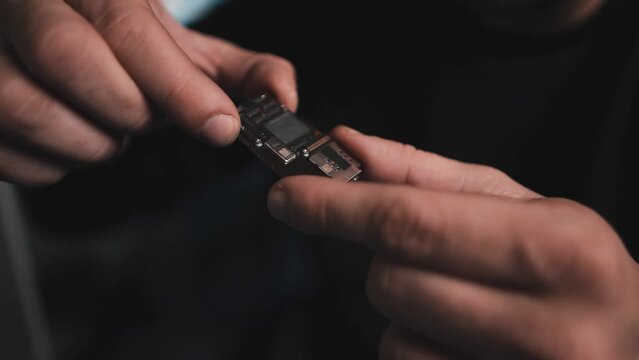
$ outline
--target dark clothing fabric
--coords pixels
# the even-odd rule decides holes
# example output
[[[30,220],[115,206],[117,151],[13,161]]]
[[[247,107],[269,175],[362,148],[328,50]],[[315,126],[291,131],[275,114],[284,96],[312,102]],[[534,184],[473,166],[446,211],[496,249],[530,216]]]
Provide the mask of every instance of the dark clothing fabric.
[[[272,221],[265,210],[265,195],[274,177],[239,146],[220,151],[199,144],[169,126],[136,140],[120,161],[95,169],[78,171],[56,187],[23,192],[38,238],[34,241],[49,318],[58,353],[64,359],[246,359],[253,358],[302,359],[374,359],[385,322],[365,300],[364,281],[370,253],[334,239],[308,239]],[[639,39],[637,2],[613,1],[592,21],[573,33],[548,38],[506,34],[484,28],[462,8],[434,3],[348,6],[281,0],[264,2],[244,0],[228,4],[195,27],[253,49],[277,53],[292,60],[298,70],[302,114],[326,129],[342,122],[366,132],[409,143],[460,160],[488,164],[503,170],[516,180],[545,195],[571,198],[592,207],[613,223],[635,258],[639,257],[637,214],[637,142]]]

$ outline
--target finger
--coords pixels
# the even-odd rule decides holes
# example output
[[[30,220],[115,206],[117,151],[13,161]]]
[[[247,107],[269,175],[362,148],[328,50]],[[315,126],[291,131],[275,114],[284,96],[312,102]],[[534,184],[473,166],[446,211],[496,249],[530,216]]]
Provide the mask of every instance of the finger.
[[[52,153],[60,157],[83,162],[91,162],[104,160],[116,154],[119,148],[119,142],[86,121],[79,115],[44,92],[25,75],[1,49],[0,51],[0,132],[6,137],[10,137],[16,141],[39,149],[47,153]]]
[[[150,111],[142,93],[120,64],[102,38],[88,22],[62,1],[34,0],[22,2],[10,2],[13,20],[3,26],[3,31],[21,60],[32,74],[59,95],[96,118],[115,128],[125,130],[136,130],[144,127],[150,122]]]
[[[436,154],[419,150],[412,146],[372,136],[367,136],[347,127],[341,126],[332,131],[335,138],[357,158],[364,164],[364,172],[368,178],[374,181],[412,185],[436,190],[462,192],[477,193],[523,199],[539,198],[539,195],[519,184],[502,172],[498,170],[487,166],[465,163],[443,157]]]
[[[242,49],[232,44],[210,38],[210,51],[220,51],[216,47],[223,48],[217,64],[217,80],[226,88],[231,89],[243,98],[252,98],[268,92],[294,112],[298,105],[298,99],[294,66],[288,61],[280,57],[270,54],[261,54]],[[216,74],[208,72],[212,77]]]
[[[0,180],[30,187],[35,187],[47,185],[55,183],[61,180],[65,174],[64,170],[56,166],[47,163],[15,150],[0,143]]]
[[[223,40],[188,30],[174,20],[163,7],[158,5],[154,7],[161,21],[169,31],[176,39],[180,39],[179,43],[183,44],[183,48],[195,64],[224,89],[241,98],[252,98],[265,93],[269,93],[294,112],[297,108],[298,99],[295,70],[290,62],[278,56],[250,51]]]
[[[168,114],[170,118],[183,128],[193,134],[199,136],[215,145],[226,145],[234,141],[239,132],[239,116],[235,106],[229,98],[208,76],[198,69],[172,38],[157,18],[149,2],[141,0],[116,0],[108,1],[68,0],[71,5],[91,21],[108,43],[122,65],[149,98]]]
[[[571,260],[562,254],[573,254],[574,251],[562,251],[569,246],[576,246],[571,241],[581,241],[578,237],[586,234],[569,234],[561,244],[544,241],[558,228],[571,221],[571,214],[562,207],[560,202],[524,202],[490,196],[429,191],[416,189],[405,186],[367,183],[342,183],[320,177],[300,176],[281,179],[269,192],[268,206],[272,215],[301,231],[347,239],[377,250],[389,256],[422,265],[438,271],[487,282],[516,286],[532,285],[553,279],[553,272]]]
[[[370,300],[375,307],[394,322],[444,346],[430,351],[437,351],[439,356],[445,354],[444,348],[453,349],[462,349],[466,352],[479,355],[483,358],[521,358],[514,346],[528,334],[531,326],[535,326],[531,316],[544,314],[534,314],[537,309],[532,302],[525,297],[499,291],[443,275],[422,270],[385,260],[377,257],[373,262],[370,270],[367,287]],[[401,344],[407,346],[398,350],[411,354],[418,354],[424,350],[415,335],[410,337],[406,331],[401,334],[396,334],[396,338],[403,338]],[[492,347],[485,347],[488,342]]]
[[[412,331],[395,324],[391,325],[384,334],[380,343],[380,360],[451,360],[462,359],[462,357],[456,356],[450,351],[439,345],[416,334]]]

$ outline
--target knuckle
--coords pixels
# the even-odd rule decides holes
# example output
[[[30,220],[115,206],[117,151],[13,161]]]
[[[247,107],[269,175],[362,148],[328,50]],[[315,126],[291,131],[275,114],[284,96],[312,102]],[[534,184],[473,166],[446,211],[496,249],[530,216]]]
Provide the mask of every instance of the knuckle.
[[[412,162],[418,154],[423,154],[421,155],[425,158],[432,156],[436,156],[435,154],[426,152],[422,152],[419,150],[414,146],[410,144],[405,143],[401,143],[400,153],[403,158],[407,159],[409,163],[413,163]]]
[[[408,193],[401,193],[393,201],[379,210],[379,215],[371,218],[372,222],[380,224],[379,238],[381,251],[391,254],[397,254],[409,258],[414,256],[428,254],[432,252],[433,243],[429,238],[429,231],[425,211],[427,211],[418,199]]]
[[[570,199],[562,198],[548,198],[545,202],[551,212],[561,215],[572,215],[589,216],[595,213],[592,210],[576,201]]]
[[[138,133],[142,133],[150,128],[152,123],[152,116],[148,113],[142,114],[141,115],[130,118],[124,126],[124,131],[128,133],[136,134]]]
[[[554,198],[544,201],[545,220],[551,225],[549,229],[554,237],[559,237],[567,241],[578,244],[590,238],[592,221],[595,216],[595,212],[572,200],[558,198]]]
[[[561,237],[575,242],[581,245],[595,245],[599,244],[605,239],[616,238],[617,235],[607,221],[594,210],[575,201],[564,199],[551,199],[550,204],[551,208],[549,214],[554,220],[555,227],[552,230]]]
[[[626,262],[619,256],[625,253],[609,246],[597,246],[593,247],[576,249],[573,250],[572,261],[568,260],[561,264],[558,270],[559,274],[572,274],[573,282],[582,286],[584,291],[590,294],[592,300],[611,305],[616,306],[628,298],[628,289],[631,289],[632,283],[630,275],[625,266]]]
[[[620,251],[618,237],[612,228],[593,210],[574,201],[565,199],[549,199],[546,203],[546,218],[549,224],[541,234],[550,250],[545,253],[547,263],[545,265],[549,272],[550,281],[562,286],[567,282],[581,284],[601,295],[612,294],[609,287],[623,277],[625,261],[619,256],[625,253]]]
[[[539,261],[543,266],[538,266],[536,274],[544,274],[544,279],[548,284],[553,285],[560,289],[565,289],[568,283],[571,290],[576,286],[583,290],[586,289],[599,293],[598,288],[602,288],[602,294],[608,293],[615,277],[611,275],[617,265],[607,249],[598,249],[588,246],[580,245],[576,246],[568,240],[567,244],[559,244],[565,239],[556,239],[557,243],[552,251],[545,256],[545,261]]]
[[[479,189],[469,189],[472,191],[480,191],[483,193],[494,195],[511,195],[513,192],[511,180],[509,176],[501,170],[491,166],[486,165],[470,164],[469,167],[469,172],[468,176],[478,180]]]
[[[85,29],[74,22],[58,22],[53,24],[46,24],[36,29],[31,35],[27,44],[30,54],[31,61],[38,72],[41,72],[48,76],[63,76],[69,74],[70,69],[77,70],[77,65],[82,61],[81,46],[81,39],[86,33]]]
[[[417,183],[414,173],[415,168],[413,164],[417,163],[416,158],[421,155],[423,161],[430,161],[436,154],[420,151],[414,146],[410,144],[403,143],[400,150],[401,158],[406,159],[406,163],[409,164],[406,168],[402,182],[408,184]]]
[[[111,44],[114,51],[120,53],[120,57],[125,57],[137,49],[143,46],[147,38],[147,31],[149,24],[155,21],[155,17],[148,3],[136,1],[131,3],[111,5],[104,9],[94,23],[99,32],[108,39]],[[128,53],[121,53],[125,45]]]
[[[588,282],[596,282],[601,278],[605,278],[612,270],[616,268],[615,263],[615,258],[608,249],[601,247],[597,248],[587,247],[581,247],[572,250],[571,254],[566,256],[567,259],[560,263],[560,269],[566,269],[564,273],[571,269],[576,272],[577,276]],[[610,286],[610,283],[603,281],[607,283],[606,286]]]
[[[66,143],[64,145],[64,153],[69,157],[75,161],[88,164],[105,162],[112,159],[118,155],[123,145],[121,142],[106,134],[101,132],[95,133],[87,133],[82,131],[73,132],[65,139]],[[73,154],[67,149],[74,149]]]
[[[415,155],[420,151],[416,147],[412,145],[407,143],[403,143],[402,145],[402,149],[403,155],[408,156],[406,157],[411,157]],[[429,154],[433,156],[439,156],[433,153],[432,153],[422,152],[425,154]]]
[[[509,176],[501,170],[491,166],[487,165],[474,165],[476,168],[477,174],[483,174],[484,181],[495,184],[495,188],[496,187],[504,182],[504,180],[510,180]]]
[[[0,112],[5,119],[3,122],[8,129],[13,133],[27,136],[31,136],[35,133],[42,131],[52,123],[49,120],[51,113],[55,112],[58,105],[55,100],[33,93],[26,93],[20,97],[20,101],[9,105],[4,106]]]
[[[119,153],[120,144],[116,141],[110,138],[106,138],[95,141],[98,145],[92,144],[86,144],[87,149],[91,146],[92,150],[87,150],[86,160],[90,162],[102,162],[107,161],[115,157]]]
[[[535,239],[521,239],[520,241],[514,242],[511,257],[518,268],[520,273],[525,274],[534,282],[545,285],[553,281],[554,281],[554,275],[548,268],[547,259],[548,255],[544,250],[544,243],[540,242]]]
[[[380,245],[383,250],[392,253],[404,252],[407,240],[405,238],[402,234],[406,234],[407,222],[408,216],[413,215],[407,210],[407,206],[402,202],[398,201],[385,207],[381,212],[380,221],[381,221],[380,238]]]
[[[153,122],[152,115],[148,112],[132,120],[129,124],[127,131],[131,133],[142,133],[147,130],[150,129]]]
[[[146,130],[151,126],[153,118],[151,111],[147,105],[143,100],[141,101],[136,97],[126,97],[122,102],[121,100],[123,114],[122,118],[124,119],[123,130],[129,133],[140,133]]]
[[[372,305],[380,310],[384,309],[390,305],[397,296],[398,288],[395,274],[392,267],[382,260],[378,258],[373,260],[367,279],[366,288],[367,294]]]
[[[330,217],[330,207],[331,205],[328,199],[321,198],[323,199],[316,199],[316,203],[317,205],[316,210],[313,216],[316,220],[319,229],[321,233],[325,233],[330,231],[331,224]],[[313,208],[312,204],[312,200],[307,198],[302,202],[304,203],[303,208]]]

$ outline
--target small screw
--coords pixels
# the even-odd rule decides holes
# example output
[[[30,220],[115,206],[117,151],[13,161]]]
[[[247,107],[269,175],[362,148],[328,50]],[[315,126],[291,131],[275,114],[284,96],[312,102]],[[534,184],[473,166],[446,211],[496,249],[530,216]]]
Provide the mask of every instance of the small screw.
[[[310,155],[310,153],[308,149],[303,149],[302,151],[302,155],[305,157],[309,157]]]
[[[257,148],[261,148],[263,145],[263,144],[262,140],[258,139],[255,140],[255,145]]]

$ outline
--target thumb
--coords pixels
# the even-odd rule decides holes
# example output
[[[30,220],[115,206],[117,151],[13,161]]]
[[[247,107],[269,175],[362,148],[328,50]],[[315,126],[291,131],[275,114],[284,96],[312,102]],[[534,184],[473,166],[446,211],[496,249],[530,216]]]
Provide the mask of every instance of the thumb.
[[[367,136],[345,126],[340,126],[332,131],[333,137],[363,163],[364,173],[368,180],[380,182],[411,185],[434,190],[483,194],[514,198],[529,199],[542,197],[513,180],[500,170],[484,165],[471,164],[449,159],[433,153],[419,150],[413,146],[373,136]]]
[[[202,34],[189,30],[183,34],[189,38],[184,42],[189,44],[185,50],[202,71],[228,92],[243,98],[253,98],[265,93],[270,94],[293,111],[297,110],[298,98],[295,68],[291,62],[277,55],[252,51],[243,48],[219,38]]]

